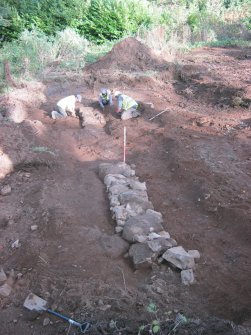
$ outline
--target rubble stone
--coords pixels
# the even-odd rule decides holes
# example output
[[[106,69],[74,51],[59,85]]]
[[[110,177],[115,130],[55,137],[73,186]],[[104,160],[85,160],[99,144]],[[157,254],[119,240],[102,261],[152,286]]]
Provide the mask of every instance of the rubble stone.
[[[11,288],[6,282],[5,284],[3,284],[0,288],[0,295],[4,297],[8,297],[10,294],[12,289]]]
[[[125,192],[124,192],[119,195],[119,200],[121,204],[133,203],[135,203],[133,202],[141,204],[140,203],[148,201],[148,197],[146,192],[144,191],[130,190]]]
[[[10,185],[7,185],[2,187],[0,192],[2,196],[6,196],[10,194],[11,194],[11,190],[12,190]]]
[[[158,233],[161,237],[168,239],[170,238],[170,234],[169,233],[165,231],[162,231]]]
[[[173,247],[172,239],[166,239],[162,237],[159,237],[159,238],[148,241],[147,240],[147,244],[152,251],[158,253],[158,255],[159,255],[164,252],[168,249]]]
[[[147,267],[151,266],[152,262],[156,257],[156,256],[152,251],[146,244],[142,243],[136,243],[131,246],[129,250],[129,256],[132,260],[134,265],[137,269],[141,267]]]
[[[46,326],[50,324],[50,319],[49,318],[45,318],[43,321],[43,326]]]
[[[181,273],[181,279],[183,284],[186,285],[190,285],[194,283],[195,281],[193,271],[192,269],[188,269],[186,270],[182,270]]]
[[[126,221],[128,217],[128,214],[126,209],[125,206],[121,205],[123,206],[116,206],[112,208],[113,216],[114,219],[118,222],[119,220]]]
[[[0,283],[6,281],[7,279],[7,277],[3,269],[4,268],[0,268]]]
[[[118,234],[122,232],[123,231],[123,227],[122,226],[119,226],[115,227],[115,232]]]
[[[114,259],[119,257],[126,253],[128,251],[129,245],[126,241],[119,236],[117,235],[108,236],[110,235],[104,235],[101,239],[101,245],[103,248],[106,255]]]
[[[200,254],[198,250],[188,250],[188,254],[195,259],[199,259],[200,258]]]
[[[157,212],[151,210],[147,210],[145,214],[140,214],[136,216],[132,217],[131,217],[126,221],[123,232],[123,238],[130,242],[134,242],[135,240],[135,236],[137,236],[141,235],[146,236],[151,232],[156,232],[161,231],[163,230],[162,221],[162,216]]]
[[[128,217],[132,216],[136,216],[136,215],[145,213],[147,209],[153,209],[153,206],[151,202],[149,201],[142,201],[141,203],[137,203],[133,202],[134,203],[128,203],[126,204],[126,208],[128,215]]]
[[[110,202],[110,204],[112,207],[119,206],[120,206],[120,201],[119,203],[118,195],[110,195],[109,193],[108,197]]]
[[[99,177],[103,180],[105,176],[109,174],[121,174],[127,177],[135,176],[135,171],[131,169],[132,168],[128,165],[120,162],[120,163],[115,164],[109,163],[101,163],[99,166]]]
[[[128,191],[130,189],[125,185],[121,185],[117,184],[119,185],[114,185],[109,188],[109,193],[112,195],[120,195],[120,194]]]
[[[178,247],[174,247],[167,250],[162,256],[164,259],[176,267],[182,270],[190,269],[194,268],[195,265],[193,257],[192,257],[185,251],[183,247],[179,246]]]
[[[109,174],[105,176],[104,181],[104,182],[108,189],[109,188],[115,185],[128,185],[128,181],[126,177],[124,175],[120,174]]]
[[[145,191],[147,190],[145,182],[142,183],[137,180],[133,179],[130,179],[129,181],[129,185],[131,189],[136,190]]]

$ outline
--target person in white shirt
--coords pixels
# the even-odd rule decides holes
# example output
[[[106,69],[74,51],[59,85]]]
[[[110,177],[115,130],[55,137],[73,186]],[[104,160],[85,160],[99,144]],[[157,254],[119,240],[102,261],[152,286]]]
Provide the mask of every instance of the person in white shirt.
[[[52,111],[51,114],[52,119],[56,119],[63,118],[69,116],[71,116],[76,117],[76,113],[75,108],[76,102],[80,102],[83,100],[82,99],[81,95],[77,94],[79,95],[73,95],[63,98],[57,102],[57,109],[56,111]]]

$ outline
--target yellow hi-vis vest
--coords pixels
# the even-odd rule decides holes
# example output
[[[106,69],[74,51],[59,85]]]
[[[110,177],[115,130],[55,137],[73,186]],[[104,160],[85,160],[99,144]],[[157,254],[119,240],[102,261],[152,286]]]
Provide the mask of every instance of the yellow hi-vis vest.
[[[123,110],[127,110],[134,106],[137,108],[138,105],[136,101],[130,97],[126,95],[122,94],[121,96],[123,100],[122,104],[122,108]]]

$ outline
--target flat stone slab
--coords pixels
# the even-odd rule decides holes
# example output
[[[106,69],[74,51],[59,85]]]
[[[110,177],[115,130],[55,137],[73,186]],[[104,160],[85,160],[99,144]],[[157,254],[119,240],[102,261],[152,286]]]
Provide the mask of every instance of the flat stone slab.
[[[125,223],[122,237],[126,240],[130,242],[132,242],[136,241],[137,236],[147,236],[149,233],[163,231],[163,229],[162,222],[163,222],[161,214],[152,210],[147,210],[145,214],[140,214],[133,217],[130,217]]]
[[[162,256],[162,258],[163,258],[171,264],[178,268],[182,270],[191,269],[192,269],[195,267],[194,258],[185,251],[183,247],[179,246],[168,249]]]
[[[193,270],[192,269],[188,269],[186,270],[182,270],[181,273],[181,279],[183,284],[186,285],[190,285],[194,283],[195,282]]]
[[[105,176],[109,174],[120,174],[126,176],[124,177],[128,177],[135,176],[135,171],[131,169],[132,168],[128,165],[120,162],[121,163],[114,163],[116,164],[108,163],[101,163],[99,166],[99,177],[103,180]]]
[[[131,258],[135,268],[141,268],[150,267],[152,263],[152,261],[156,259],[156,255],[146,244],[142,243],[136,243],[131,246],[129,250],[129,257]]]

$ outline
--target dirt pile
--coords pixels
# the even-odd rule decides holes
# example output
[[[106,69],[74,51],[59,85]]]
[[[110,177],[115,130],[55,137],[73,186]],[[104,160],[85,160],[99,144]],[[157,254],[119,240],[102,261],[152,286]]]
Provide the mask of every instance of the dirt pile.
[[[167,68],[168,64],[160,57],[154,54],[154,52],[135,38],[127,38],[122,41],[114,46],[112,50],[106,55],[96,62],[88,67],[89,69],[96,70],[108,69],[113,70],[119,69],[125,71],[144,71],[158,69],[163,68]]]

